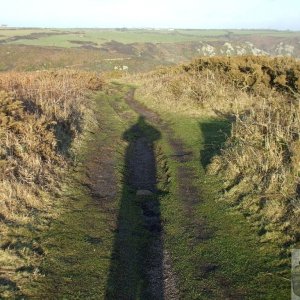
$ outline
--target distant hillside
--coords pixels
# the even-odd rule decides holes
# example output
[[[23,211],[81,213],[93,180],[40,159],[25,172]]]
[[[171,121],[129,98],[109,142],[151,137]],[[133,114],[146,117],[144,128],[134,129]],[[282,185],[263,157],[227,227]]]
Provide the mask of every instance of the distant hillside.
[[[1,28],[0,33],[0,70],[4,71],[13,69],[26,70],[47,69],[64,67],[85,69],[99,71],[124,71],[128,72],[147,71],[161,65],[181,63],[200,56],[214,56],[225,55],[229,56],[242,55],[262,55],[300,57],[300,32],[263,30],[194,30],[164,29],[160,30],[148,29],[75,29],[62,30],[56,29],[13,29]]]
[[[262,36],[258,34],[245,37],[239,37],[221,41],[204,42],[200,43],[200,47],[196,50],[200,53],[199,54],[204,56],[227,55],[247,55],[251,54],[256,55],[289,56],[300,58],[300,36],[296,37],[282,37]]]

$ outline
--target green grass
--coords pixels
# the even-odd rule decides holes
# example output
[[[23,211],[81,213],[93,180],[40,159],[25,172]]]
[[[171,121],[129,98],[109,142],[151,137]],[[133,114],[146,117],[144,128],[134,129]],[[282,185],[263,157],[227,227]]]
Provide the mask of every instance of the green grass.
[[[78,45],[69,42],[69,40],[83,40],[76,34],[66,34],[62,35],[53,35],[45,37],[41,37],[37,39],[22,39],[8,43],[11,44],[21,44],[34,46],[55,47],[59,47],[66,48],[75,47]]]
[[[220,181],[206,175],[204,167],[218,150],[224,139],[224,134],[228,132],[229,125],[225,121],[200,117],[169,113],[163,113],[163,118],[169,120],[175,133],[194,154],[193,160],[182,164],[171,158],[172,151],[166,136],[162,131],[162,138],[158,143],[158,174],[160,179],[159,188],[163,192],[158,194],[160,205],[161,217],[164,223],[165,245],[173,260],[173,268],[178,278],[178,287],[181,292],[181,299],[222,299],[226,298],[265,299],[289,299],[290,289],[288,259],[280,256],[282,251],[277,245],[270,243],[261,243],[257,230],[238,212],[219,200],[220,194]],[[148,236],[146,231],[141,227],[140,200],[122,181],[123,172],[119,173],[119,182],[120,193],[118,199],[106,205],[106,210],[90,196],[89,191],[79,182],[83,182],[82,168],[79,168],[67,185],[61,201],[64,212],[43,237],[43,245],[47,255],[41,269],[47,276],[28,287],[28,295],[33,298],[37,295],[46,299],[80,299],[84,298],[93,299],[122,299],[133,295],[138,299],[147,299],[144,276],[141,266],[147,255]],[[97,101],[103,124],[99,134],[90,136],[90,141],[81,151],[79,162],[84,163],[100,147],[114,145],[120,141],[123,134],[136,120],[136,114],[129,110],[120,93],[108,97],[102,95]],[[201,191],[199,200],[190,213],[186,210],[185,200],[178,196],[179,183],[177,176],[178,168],[182,165],[196,173],[192,183]],[[119,170],[124,170],[125,144],[120,143],[117,158]],[[198,238],[204,232],[211,233],[207,239]],[[91,238],[98,239],[100,243],[90,244]],[[211,271],[204,270],[211,265],[216,267]],[[118,86],[125,92],[127,87]],[[117,217],[115,224],[113,216]]]
[[[108,275],[106,290],[106,295],[107,299],[142,299],[143,292],[146,288],[146,285],[142,267],[147,255],[148,242],[151,237],[148,232],[144,229],[140,211],[141,210],[138,197],[134,194],[136,193],[124,185],[122,192],[120,203],[118,219],[118,230],[115,235],[114,239],[113,252],[110,268]]]
[[[45,277],[40,277],[26,288],[26,293],[29,298],[58,299],[104,299],[108,277],[111,266],[111,259],[115,235],[115,225],[114,216],[111,212],[118,210],[119,199],[101,205],[101,200],[93,198],[89,189],[85,187],[85,181],[86,165],[102,147],[114,147],[120,140],[120,136],[123,131],[123,124],[113,109],[109,104],[105,95],[99,94],[96,99],[99,116],[101,129],[97,128],[92,129],[97,131],[97,135],[90,133],[86,133],[85,140],[77,151],[77,166],[64,183],[64,189],[60,201],[59,209],[62,213],[52,224],[49,230],[41,235],[42,246],[46,254],[45,259],[40,268]],[[122,144],[119,144],[119,150],[122,151]]]
[[[68,42],[71,40],[92,42],[96,43],[98,47],[107,42],[114,40],[124,44],[135,43],[171,43],[203,41],[207,41],[216,40],[221,37],[228,35],[229,32],[235,35],[254,35],[280,37],[297,37],[300,33],[295,31],[257,30],[229,30],[210,29],[206,30],[202,29],[177,29],[173,30],[163,29],[159,30],[133,29],[122,30],[112,29],[56,29],[56,33],[67,32],[62,35],[53,35],[36,39],[22,39],[10,42],[12,44],[20,44],[40,46],[46,46],[65,47],[67,48],[79,46],[76,44]],[[18,29],[14,30],[6,29],[0,29],[0,40],[10,37],[27,35],[33,33],[52,33],[55,31],[51,29],[40,29]]]
[[[175,270],[179,277],[179,287],[182,292],[182,299],[222,299],[226,298],[247,299],[289,299],[290,289],[289,259],[285,256],[282,248],[274,243],[262,243],[256,227],[251,225],[243,215],[229,206],[221,200],[221,183],[219,179],[209,176],[205,172],[205,167],[213,156],[217,154],[229,131],[230,125],[225,121],[201,117],[192,117],[179,113],[165,112],[159,110],[164,119],[168,119],[177,137],[181,139],[189,150],[193,150],[194,156],[193,160],[182,164],[170,158],[166,158],[169,170],[172,175],[169,187],[169,194],[161,199],[161,210],[165,223],[165,234],[166,247],[171,253],[174,263]],[[187,213],[185,200],[178,196],[179,181],[175,175],[182,165],[196,173],[193,184],[198,187],[200,194],[199,203],[191,209],[192,213]],[[161,146],[167,157],[171,155],[172,151],[166,140],[163,140]],[[209,237],[204,239],[198,237],[204,232],[209,232]],[[212,265],[216,267],[211,271],[204,271]],[[144,98],[143,102],[151,106]]]
[[[33,33],[37,33],[52,32],[52,30],[48,29],[23,29],[20,28],[16,29],[0,29],[0,40],[1,40],[12,37],[18,36],[22,36],[29,35]]]
[[[174,34],[170,31],[165,30],[159,31],[152,30],[146,31],[148,30],[135,30],[121,31],[113,30],[107,31],[87,30],[85,36],[88,40],[96,41],[100,44],[113,40],[126,44],[133,43],[144,43],[148,42],[155,43],[171,43],[178,42],[193,41],[197,39],[196,37],[184,36],[181,35],[176,32]]]
[[[74,34],[54,35],[37,39],[27,40],[29,39],[22,39],[9,43],[16,44],[20,44],[40,46],[70,47],[75,47],[79,45],[72,43],[68,42],[72,40],[77,41],[89,41],[97,44],[97,46],[114,40],[115,41],[126,44],[135,43],[145,43],[149,42],[154,43],[172,43],[179,42],[198,41],[199,37],[197,36],[182,34],[178,32],[160,31],[133,30],[127,31],[120,31],[111,29],[113,30],[84,30],[84,34]]]
[[[72,191],[66,191],[72,199],[66,198],[62,199],[68,207],[60,208],[66,210],[57,221],[53,223],[50,229],[43,237],[43,245],[46,250],[46,258],[40,269],[46,277],[38,279],[29,289],[28,295],[30,298],[39,297],[46,299],[54,299],[60,297],[68,299],[81,299],[81,297],[95,297],[95,295],[103,296],[105,289],[105,279],[110,267],[110,257],[112,245],[113,235],[109,226],[109,219],[96,203],[91,200],[86,192],[75,187],[71,187]],[[97,240],[100,244],[89,242],[90,240]]]

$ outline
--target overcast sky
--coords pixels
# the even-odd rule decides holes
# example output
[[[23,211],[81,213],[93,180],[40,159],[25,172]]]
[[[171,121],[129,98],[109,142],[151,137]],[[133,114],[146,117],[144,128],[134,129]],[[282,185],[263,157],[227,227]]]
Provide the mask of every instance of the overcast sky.
[[[10,26],[37,27],[136,27],[199,28],[256,28],[300,30],[300,0],[176,0],[48,0],[0,0],[0,24],[6,24]]]

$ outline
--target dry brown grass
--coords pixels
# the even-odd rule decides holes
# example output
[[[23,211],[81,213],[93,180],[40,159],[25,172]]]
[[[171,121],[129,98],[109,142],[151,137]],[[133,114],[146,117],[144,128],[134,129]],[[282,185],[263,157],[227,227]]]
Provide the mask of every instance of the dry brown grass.
[[[246,215],[256,222],[264,239],[279,239],[285,242],[294,242],[300,238],[300,199],[299,195],[300,185],[299,177],[300,171],[300,100],[299,96],[300,88],[300,63],[294,59],[286,58],[250,57],[227,57],[201,58],[194,61],[190,64],[137,76],[133,79],[141,86],[138,93],[166,111],[185,112],[189,114],[216,115],[230,119],[233,123],[231,136],[227,141],[221,155],[215,158],[209,168],[209,173],[220,174],[224,181],[224,199],[236,206]]]
[[[9,182],[14,185],[16,183],[26,185],[30,188],[38,186],[46,189],[55,186],[55,168],[66,164],[63,156],[64,138],[74,139],[81,130],[84,114],[89,105],[86,99],[88,91],[100,89],[104,82],[94,74],[90,73],[69,71],[59,72],[3,73],[0,77],[0,136],[1,140],[0,151],[1,158],[0,163],[1,175],[2,193],[7,190],[4,200],[10,202],[10,210],[22,208],[21,202],[24,197],[19,197],[15,188],[9,193]],[[7,200],[12,197],[19,200]],[[9,214],[2,216],[8,218]]]
[[[0,247],[0,282],[12,282],[21,275],[15,272],[16,268],[33,264],[40,252],[35,250],[35,241],[28,241],[28,236],[20,234],[23,228],[34,228],[45,221],[41,220],[50,216],[53,212],[53,204],[50,200],[53,193],[58,191],[63,171],[71,160],[69,151],[72,144],[82,131],[88,114],[91,110],[91,101],[87,100],[91,91],[102,89],[104,83],[101,77],[93,73],[70,71],[59,71],[57,72],[41,72],[19,73],[13,72],[0,74],[0,225],[1,240]],[[6,295],[0,287],[0,295],[9,297],[9,290]],[[7,284],[7,289],[15,289],[13,284]]]

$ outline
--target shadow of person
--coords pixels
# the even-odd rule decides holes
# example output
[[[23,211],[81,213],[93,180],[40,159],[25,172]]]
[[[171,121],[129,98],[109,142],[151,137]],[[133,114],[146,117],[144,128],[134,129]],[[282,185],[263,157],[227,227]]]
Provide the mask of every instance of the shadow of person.
[[[139,190],[147,190],[155,192],[156,186],[156,165],[153,146],[154,141],[158,140],[161,136],[160,132],[153,127],[146,123],[144,117],[140,116],[137,123],[132,126],[129,130],[125,131],[123,135],[123,139],[129,142],[129,145],[126,152],[126,165],[128,172],[128,176],[126,176],[127,184],[134,189]]]
[[[161,133],[156,129],[145,121],[144,117],[140,116],[135,124],[130,128],[124,132],[123,137],[128,143],[124,163],[124,168],[122,192],[120,201],[118,218],[112,253],[110,269],[105,298],[108,299],[164,299],[163,264],[163,244],[161,236],[161,227],[160,208],[156,183],[156,163],[154,151],[154,142],[161,138]]]

